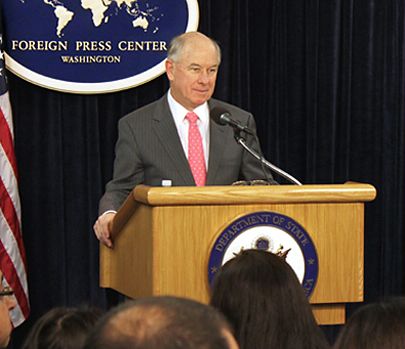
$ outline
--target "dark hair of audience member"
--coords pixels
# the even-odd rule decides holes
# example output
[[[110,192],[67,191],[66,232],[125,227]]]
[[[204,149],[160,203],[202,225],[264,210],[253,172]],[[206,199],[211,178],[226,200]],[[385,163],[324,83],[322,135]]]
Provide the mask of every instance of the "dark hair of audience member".
[[[79,307],[57,307],[48,311],[37,320],[31,329],[23,344],[22,349],[78,349],[82,347],[90,330],[93,328],[98,320],[102,316],[102,312],[99,308]]]
[[[188,299],[168,296],[140,298],[134,301],[128,301],[109,311],[96,326],[89,336],[83,349],[210,349],[230,349],[228,338],[232,337],[230,327],[223,315],[211,306]]]
[[[221,267],[213,282],[211,304],[222,312],[234,327],[235,337],[241,349],[262,349],[275,348],[292,349],[309,348],[313,349],[328,348],[329,344],[317,324],[304,291],[294,271],[284,259],[272,253],[261,250],[244,250]]]
[[[337,349],[401,349],[405,349],[405,297],[401,297],[365,305],[357,309],[342,328],[333,348]]]

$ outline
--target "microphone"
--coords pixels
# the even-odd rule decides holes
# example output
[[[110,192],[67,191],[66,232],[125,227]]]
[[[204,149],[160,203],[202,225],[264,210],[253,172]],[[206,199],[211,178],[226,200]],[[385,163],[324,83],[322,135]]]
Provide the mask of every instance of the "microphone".
[[[251,129],[246,126],[241,124],[237,121],[231,118],[231,114],[226,110],[222,108],[218,107],[216,107],[211,110],[210,114],[213,121],[220,125],[228,125],[234,128],[234,130],[242,131],[246,133],[251,135],[255,135],[255,133]]]

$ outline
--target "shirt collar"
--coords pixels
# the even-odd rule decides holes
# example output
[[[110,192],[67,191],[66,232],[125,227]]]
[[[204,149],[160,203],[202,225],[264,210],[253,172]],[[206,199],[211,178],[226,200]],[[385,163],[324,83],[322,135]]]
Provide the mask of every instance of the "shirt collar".
[[[177,122],[183,122],[187,113],[190,111],[188,110],[173,98],[171,94],[171,90],[170,89],[167,95],[168,97],[168,101],[170,109],[174,118]],[[193,110],[193,112],[197,114],[199,118],[203,123],[207,123],[209,119],[209,109],[208,104],[209,103],[205,102],[204,103],[200,105]]]

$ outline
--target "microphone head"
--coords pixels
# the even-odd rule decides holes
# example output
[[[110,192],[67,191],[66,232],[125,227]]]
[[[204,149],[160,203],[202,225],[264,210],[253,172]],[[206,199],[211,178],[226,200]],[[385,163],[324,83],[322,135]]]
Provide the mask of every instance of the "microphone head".
[[[210,112],[210,116],[212,120],[216,123],[220,125],[227,125],[229,122],[230,118],[230,114],[226,109],[219,107],[214,107]]]

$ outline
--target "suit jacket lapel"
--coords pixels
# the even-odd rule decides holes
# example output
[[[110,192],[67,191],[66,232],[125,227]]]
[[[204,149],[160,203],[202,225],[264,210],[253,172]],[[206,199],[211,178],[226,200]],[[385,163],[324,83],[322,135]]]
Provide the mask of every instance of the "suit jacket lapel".
[[[171,160],[175,166],[179,175],[183,178],[185,185],[195,185],[194,179],[192,174],[179,137],[167,100],[167,95],[164,95],[160,101],[155,113],[153,116],[154,124],[154,131],[162,144]]]
[[[215,184],[216,175],[220,167],[224,155],[224,151],[226,147],[226,137],[223,126],[221,126],[210,120],[210,139],[209,160],[207,177],[206,181],[207,185],[211,185]],[[209,104],[210,111],[212,108],[211,102]]]

